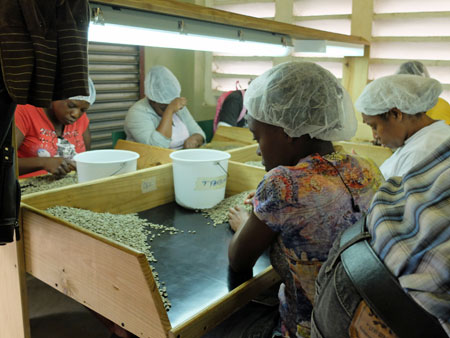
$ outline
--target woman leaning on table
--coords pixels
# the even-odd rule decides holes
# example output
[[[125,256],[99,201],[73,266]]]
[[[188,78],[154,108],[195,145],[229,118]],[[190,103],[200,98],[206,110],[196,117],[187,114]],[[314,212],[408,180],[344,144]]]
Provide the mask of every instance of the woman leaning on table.
[[[351,138],[356,130],[356,120],[349,96],[336,78],[324,68],[310,62],[287,62],[274,67],[253,81],[247,90],[244,103],[248,110],[248,126],[259,146],[257,152],[262,158],[262,162],[268,172],[259,184],[253,199],[253,211],[250,215],[238,206],[230,210],[230,224],[236,232],[229,245],[229,261],[231,269],[238,273],[244,273],[252,268],[259,256],[268,248],[272,248],[271,263],[282,279],[279,294],[282,337],[309,337],[311,312],[313,307],[315,278],[322,263],[326,260],[328,252],[337,234],[357,221],[367,209],[372,197],[382,180],[381,174],[373,162],[351,155],[336,153],[331,142]]]
[[[125,121],[125,130],[128,140],[160,147],[173,149],[192,148],[199,148],[205,141],[205,134],[201,128],[192,117],[186,106],[187,102],[186,98],[180,97],[181,91],[181,86],[174,74],[167,68],[163,66],[155,66],[150,69],[145,79],[145,93],[146,97],[135,103],[128,111]]]

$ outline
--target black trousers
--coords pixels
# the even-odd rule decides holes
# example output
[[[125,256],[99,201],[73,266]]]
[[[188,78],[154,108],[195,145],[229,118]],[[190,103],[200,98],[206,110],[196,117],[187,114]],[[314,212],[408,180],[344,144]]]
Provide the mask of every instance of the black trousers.
[[[16,230],[16,239],[19,239],[18,226],[18,217],[20,202],[20,188],[15,175],[15,156],[12,137],[13,119],[16,106],[9,96],[3,84],[2,78],[0,76],[0,245],[14,241],[14,233]]]

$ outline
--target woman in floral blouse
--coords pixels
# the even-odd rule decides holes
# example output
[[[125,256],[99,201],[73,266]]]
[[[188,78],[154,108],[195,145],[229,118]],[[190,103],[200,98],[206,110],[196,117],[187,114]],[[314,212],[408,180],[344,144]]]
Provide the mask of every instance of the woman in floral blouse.
[[[350,139],[356,131],[356,120],[349,95],[332,74],[318,65],[307,62],[287,62],[270,69],[251,83],[245,97],[244,103],[248,110],[248,125],[259,145],[258,152],[268,173],[260,183],[253,199],[253,212],[249,215],[239,206],[230,210],[230,224],[236,232],[229,246],[229,260],[231,269],[237,272],[245,272],[251,269],[259,256],[270,246],[278,249],[272,251],[271,263],[279,273],[283,282],[279,291],[281,326],[283,337],[309,337],[314,295],[314,283],[322,262],[326,260],[328,252],[337,234],[357,221],[367,209],[373,195],[381,183],[382,177],[373,161],[351,155],[336,153],[331,141]]]

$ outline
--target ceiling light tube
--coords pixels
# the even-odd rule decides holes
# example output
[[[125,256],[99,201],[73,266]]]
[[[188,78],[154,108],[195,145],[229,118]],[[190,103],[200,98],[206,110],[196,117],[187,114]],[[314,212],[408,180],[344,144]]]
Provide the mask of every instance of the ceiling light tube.
[[[316,57],[334,57],[357,56],[364,56],[364,45],[360,44],[346,43],[342,42],[338,42],[323,40],[293,40],[294,48],[294,56]]]
[[[290,54],[290,47],[280,44],[278,45],[253,41],[243,41],[236,39],[229,39],[217,37],[189,34],[136,27],[111,24],[98,25],[90,23],[88,40],[95,42],[113,43],[157,47],[182,49],[217,52],[230,54],[238,56],[285,56]]]
[[[290,54],[292,50],[290,37],[284,35],[213,23],[147,12],[124,9],[116,9],[104,5],[96,6],[93,20],[89,25],[88,41],[159,47],[207,51],[223,53],[239,56],[285,56]]]

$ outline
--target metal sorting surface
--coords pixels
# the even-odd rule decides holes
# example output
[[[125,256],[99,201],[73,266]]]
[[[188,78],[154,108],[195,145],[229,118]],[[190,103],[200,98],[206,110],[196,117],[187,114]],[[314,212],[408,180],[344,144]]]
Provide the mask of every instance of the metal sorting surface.
[[[168,313],[172,327],[176,326],[228,293],[227,279],[228,275],[228,245],[233,233],[227,223],[214,227],[211,220],[204,217],[201,213],[183,208],[173,202],[162,206],[138,213],[139,217],[146,219],[153,223],[176,227],[185,232],[172,235],[165,233],[154,239],[150,244],[155,257],[159,261],[152,264],[158,273],[160,282],[165,282],[169,299],[172,305]],[[264,254],[258,260],[253,269],[254,276],[270,265],[268,254]]]

